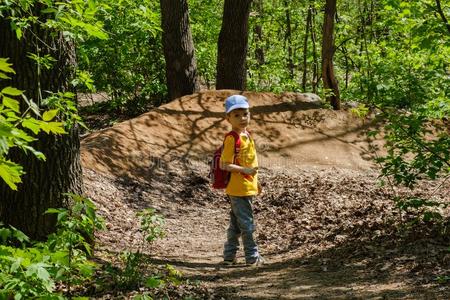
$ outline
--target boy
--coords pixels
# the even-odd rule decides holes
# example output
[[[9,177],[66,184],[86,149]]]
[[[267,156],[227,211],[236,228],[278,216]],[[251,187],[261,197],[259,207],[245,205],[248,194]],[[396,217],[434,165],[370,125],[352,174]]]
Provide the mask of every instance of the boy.
[[[241,236],[245,254],[246,265],[259,266],[265,262],[259,253],[257,245],[253,237],[253,233],[255,229],[252,206],[252,200],[255,195],[259,194],[260,190],[257,175],[258,165],[256,153],[256,148],[253,140],[246,129],[249,124],[250,118],[249,105],[246,97],[239,95],[234,95],[226,98],[225,105],[226,119],[231,124],[232,128],[240,137],[240,148],[238,153],[235,152],[236,141],[232,135],[227,135],[224,142],[223,151],[220,160],[220,167],[225,170],[231,173],[230,180],[225,191],[230,200],[231,206],[229,227],[227,231],[227,240],[224,246],[224,265],[231,265],[236,264],[236,253],[239,247],[239,236]]]

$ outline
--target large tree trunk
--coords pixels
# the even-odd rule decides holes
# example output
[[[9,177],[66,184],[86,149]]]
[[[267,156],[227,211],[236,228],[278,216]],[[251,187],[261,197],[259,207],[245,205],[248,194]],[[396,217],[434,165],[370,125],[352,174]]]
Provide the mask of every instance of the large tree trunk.
[[[221,31],[219,35],[218,46],[217,71],[216,80],[216,89],[228,89],[245,90],[246,86],[246,62],[248,43],[248,24],[251,0],[225,0]]]
[[[40,134],[37,141],[31,146],[44,153],[47,159],[45,162],[37,160],[31,153],[27,155],[20,151],[12,151],[8,154],[10,159],[22,165],[26,173],[22,178],[22,182],[18,187],[18,191],[13,191],[4,183],[0,181],[0,221],[17,227],[34,239],[42,239],[55,230],[56,216],[43,214],[49,208],[68,207],[68,199],[61,193],[82,193],[82,173],[79,155],[79,136],[77,127],[73,127],[66,135],[59,136]],[[10,23],[4,17],[0,21],[0,57],[9,57],[16,73],[11,80],[2,82],[1,85],[10,85],[25,91],[25,96],[40,104],[40,96],[44,91],[63,92],[69,90],[68,80],[73,73],[75,62],[75,56],[74,45],[64,39],[61,33],[54,35],[36,26],[25,31],[21,40],[17,40],[15,33],[11,31]],[[48,54],[57,60],[51,69],[37,68],[36,63],[26,56],[30,53],[37,53],[41,56]],[[35,8],[38,16],[40,8]]]
[[[166,71],[167,85],[170,99],[174,99],[186,95],[192,94],[199,91],[199,84],[197,74],[197,68],[193,41],[190,29],[188,7],[187,0],[160,0],[163,35],[163,43],[166,66]]]
[[[334,18],[336,11],[336,0],[326,0],[325,12],[324,21],[323,31],[322,54],[322,76],[324,88],[332,91],[332,95],[327,96],[327,99],[335,110],[340,110],[340,99],[338,83],[335,77],[333,65],[334,47],[334,39],[333,35],[334,27]]]

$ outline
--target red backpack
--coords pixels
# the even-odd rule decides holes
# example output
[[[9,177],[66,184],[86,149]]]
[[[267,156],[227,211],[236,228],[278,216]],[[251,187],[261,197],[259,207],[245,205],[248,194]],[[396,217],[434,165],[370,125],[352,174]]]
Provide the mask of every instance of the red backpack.
[[[224,146],[223,144],[213,153],[213,158],[210,164],[210,171],[209,175],[211,184],[212,184],[212,188],[219,189],[225,189],[227,186],[231,176],[230,172],[220,169],[220,160]],[[224,141],[230,135],[234,137],[235,143],[235,159],[240,150],[240,146],[241,142],[239,134],[234,131],[231,131],[225,135]]]

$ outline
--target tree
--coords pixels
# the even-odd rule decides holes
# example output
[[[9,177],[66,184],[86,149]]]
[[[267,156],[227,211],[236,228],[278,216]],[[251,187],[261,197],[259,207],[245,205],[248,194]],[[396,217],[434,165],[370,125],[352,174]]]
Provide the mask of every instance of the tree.
[[[340,99],[338,83],[335,76],[334,71],[333,61],[334,51],[334,39],[333,35],[334,29],[334,19],[336,12],[336,0],[326,0],[325,9],[324,24],[323,29],[322,52],[322,77],[324,88],[332,93],[328,93],[327,99],[335,110],[340,110]]]
[[[287,67],[289,71],[289,73],[290,79],[294,79],[294,68],[293,55],[294,57],[293,51],[292,32],[291,15],[289,3],[287,0],[283,1],[286,18],[285,23],[286,21],[286,27],[284,39],[285,39],[285,43],[287,50]]]
[[[66,129],[68,133],[60,136],[40,134],[37,141],[33,144],[33,148],[43,153],[47,157],[47,161],[42,161],[31,155],[27,155],[20,151],[10,151],[9,158],[13,161],[19,163],[26,173],[22,178],[18,191],[13,191],[4,182],[0,182],[0,221],[15,226],[32,238],[41,239],[54,230],[56,220],[54,215],[43,214],[49,208],[68,207],[68,198],[62,193],[82,193],[82,173],[79,154],[79,137],[77,125]],[[75,63],[75,55],[74,46],[61,31],[52,31],[48,28],[34,23],[25,30],[19,32],[11,30],[11,22],[6,12],[6,16],[0,20],[0,57],[9,57],[17,73],[7,84],[23,90],[26,97],[37,103],[40,107],[44,106],[43,97],[46,91],[61,92],[69,91],[69,80],[73,74]],[[40,24],[44,24],[46,20],[42,11],[46,6],[36,3],[30,10],[38,19]]]
[[[255,12],[257,17],[256,19],[256,23],[254,27],[254,31],[255,51],[255,56],[257,63],[258,66],[262,66],[265,62],[265,57],[263,45],[264,40],[263,39],[263,28],[261,20],[264,13],[263,6],[263,0],[258,0],[254,1],[255,8]]]
[[[199,84],[197,74],[197,67],[193,41],[190,29],[188,9],[188,5],[186,0],[160,0],[161,12],[161,20],[163,32],[163,41],[164,53],[166,64],[166,76],[169,96],[171,100],[185,95],[192,94],[199,91]]]
[[[246,60],[248,44],[248,24],[251,0],[225,0],[224,7],[221,30],[219,35],[218,46],[216,89],[228,89],[245,90],[246,86]]]
[[[311,26],[312,20],[312,6],[310,3],[308,10],[306,21],[305,30],[304,42],[303,47],[303,65],[302,86],[302,90],[306,93],[307,69],[308,46],[308,38],[310,29],[312,32],[312,24]]]

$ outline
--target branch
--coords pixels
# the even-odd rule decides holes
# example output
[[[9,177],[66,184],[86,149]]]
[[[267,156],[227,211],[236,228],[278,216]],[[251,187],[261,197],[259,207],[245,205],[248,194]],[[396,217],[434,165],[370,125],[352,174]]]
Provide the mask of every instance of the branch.
[[[440,0],[435,0],[437,8],[437,11],[441,17],[447,28],[450,34],[450,24],[447,19],[442,9],[441,5]]]
[[[421,141],[415,137],[410,134],[409,133],[403,126],[400,126],[403,124],[400,124],[399,128],[412,140],[420,147],[424,150],[428,151],[430,153],[436,157],[442,162],[449,167],[450,167],[450,161],[440,155]],[[374,106],[385,114],[389,114],[388,112],[381,107],[375,104]]]

